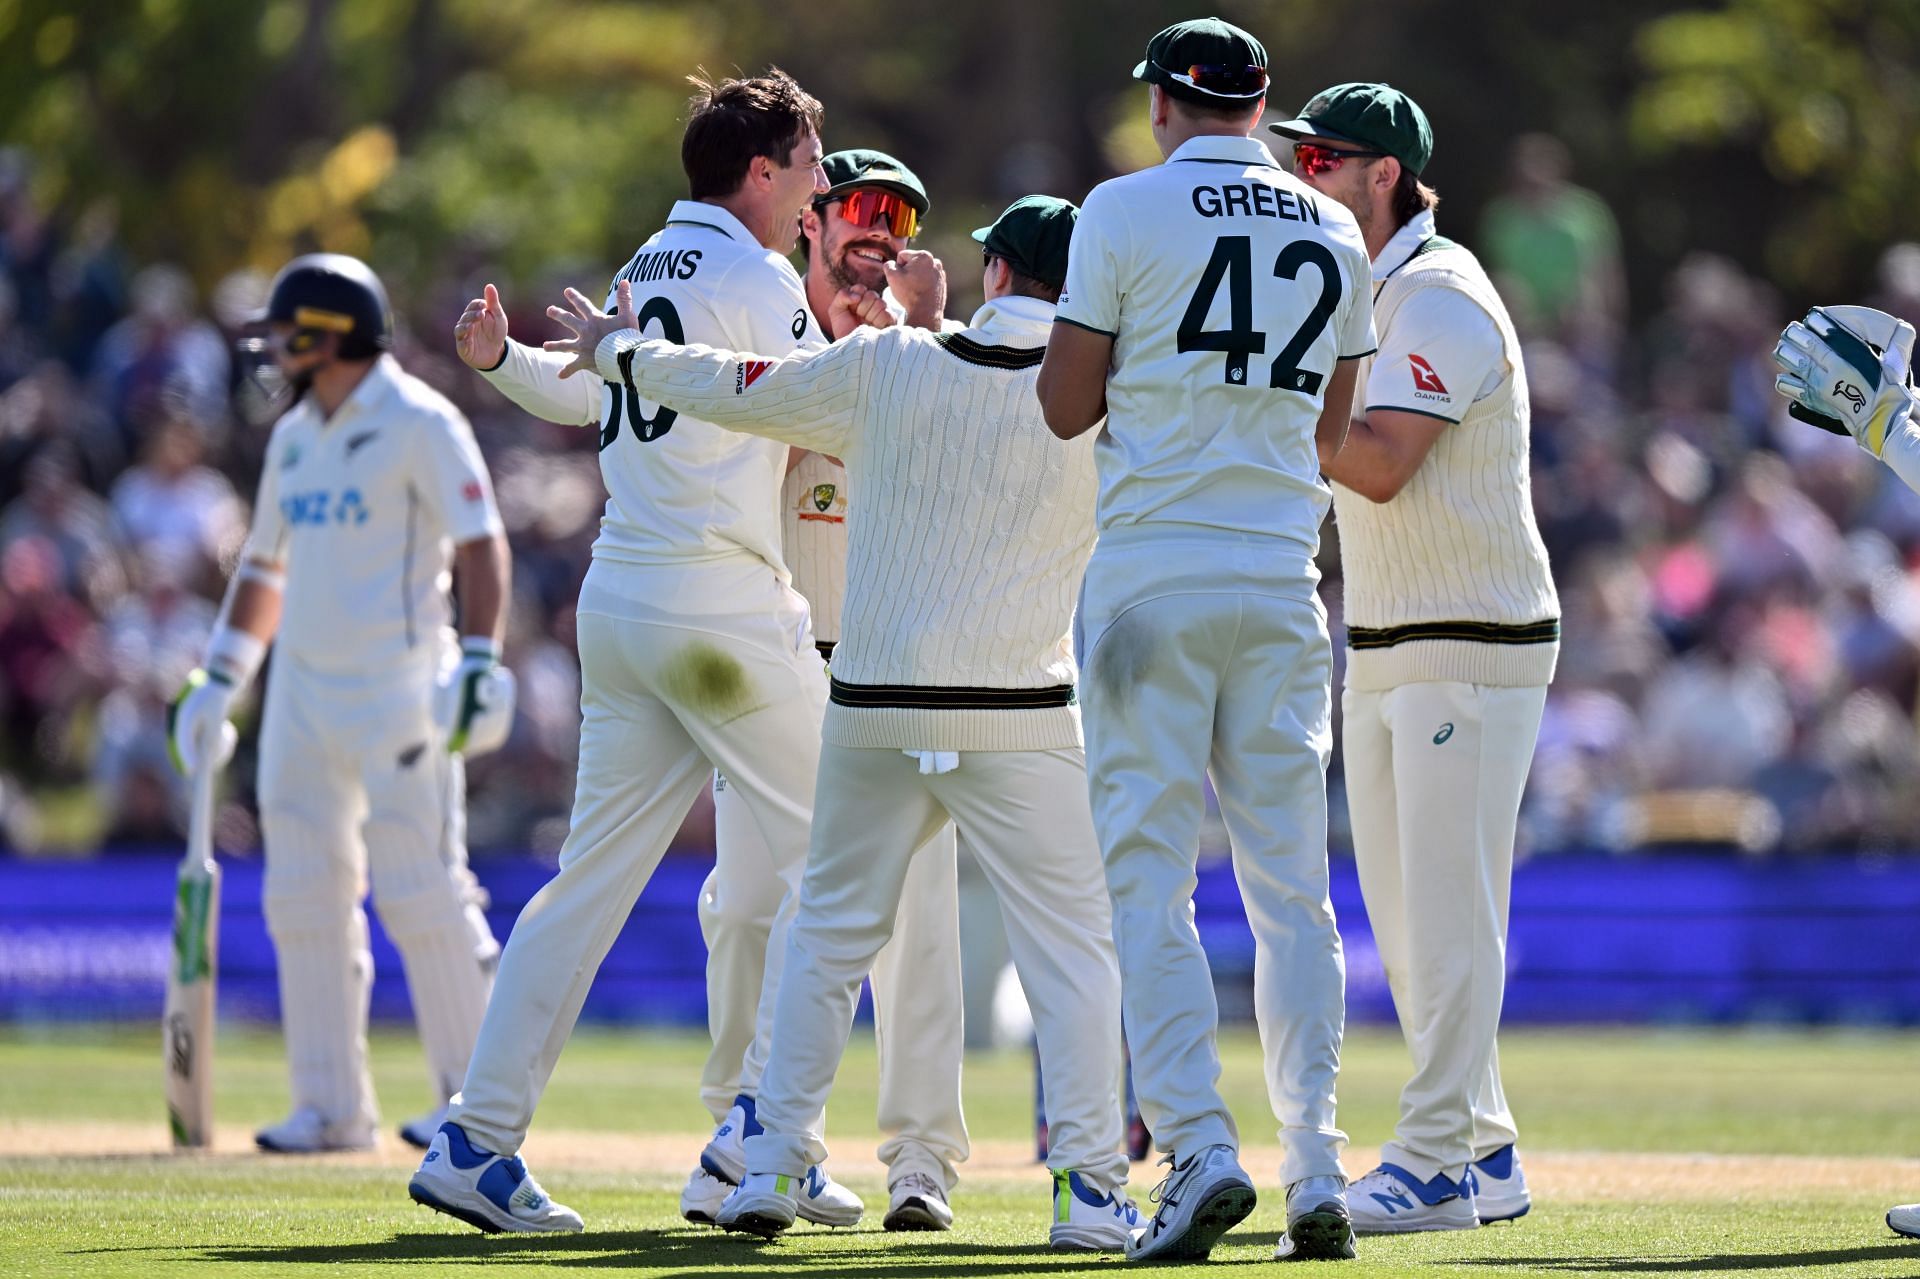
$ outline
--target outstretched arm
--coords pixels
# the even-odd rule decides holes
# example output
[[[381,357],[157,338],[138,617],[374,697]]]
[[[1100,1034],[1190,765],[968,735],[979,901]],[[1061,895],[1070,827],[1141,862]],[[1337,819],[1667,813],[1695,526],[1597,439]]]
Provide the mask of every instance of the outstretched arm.
[[[455,346],[460,358],[516,404],[538,418],[570,425],[595,425],[601,420],[601,399],[597,387],[589,383],[570,383],[564,380],[565,362],[510,339],[508,322],[496,287],[488,282],[481,298],[472,299],[454,327]]]
[[[862,390],[876,332],[867,329],[825,348],[776,360],[698,345],[684,346],[644,338],[635,326],[629,284],[620,283],[615,314],[602,314],[577,290],[567,289],[569,308],[551,307],[548,313],[576,335],[545,344],[550,352],[569,357],[564,376],[594,371],[611,387],[718,425],[839,457],[851,450],[863,419]]]

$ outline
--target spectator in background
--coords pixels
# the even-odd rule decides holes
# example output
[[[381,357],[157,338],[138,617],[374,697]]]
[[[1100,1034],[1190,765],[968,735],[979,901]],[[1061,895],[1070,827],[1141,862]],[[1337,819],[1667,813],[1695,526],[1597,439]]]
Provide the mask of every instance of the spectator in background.
[[[224,566],[237,550],[247,531],[245,508],[229,480],[203,464],[205,442],[200,426],[186,415],[185,405],[176,405],[147,438],[140,463],[123,474],[112,490],[111,505],[127,541],[143,555],[171,559],[180,570],[197,569],[203,561]]]
[[[0,749],[12,755],[10,765],[31,781],[51,781],[66,773],[72,752],[69,728],[77,712],[89,704],[101,681],[95,626],[85,606],[62,588],[59,551],[47,537],[23,535],[7,542],[0,552]]]
[[[0,554],[17,542],[29,538],[48,542],[54,557],[54,590],[98,610],[119,596],[126,589],[119,542],[108,505],[81,485],[77,454],[67,442],[57,439],[40,447],[26,464],[22,494],[0,512]]]
[[[1624,329],[1626,296],[1617,225],[1611,211],[1597,195],[1570,183],[1571,155],[1564,143],[1548,134],[1524,134],[1513,143],[1508,189],[1488,205],[1481,224],[1481,250],[1523,333],[1556,339],[1603,373],[1612,369]]]
[[[184,270],[165,264],[148,267],[135,276],[131,288],[132,313],[112,326],[101,339],[92,364],[92,381],[130,447],[166,412],[163,396],[178,395],[194,418],[212,421],[224,417],[228,398],[230,362],[226,340],[215,326],[196,315],[193,285]]]

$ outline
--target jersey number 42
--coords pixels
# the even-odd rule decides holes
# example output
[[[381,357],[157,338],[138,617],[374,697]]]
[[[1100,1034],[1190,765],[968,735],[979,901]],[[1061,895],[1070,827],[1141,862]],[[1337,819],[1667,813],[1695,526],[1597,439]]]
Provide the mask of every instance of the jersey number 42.
[[[1219,237],[1177,331],[1178,351],[1218,351],[1226,353],[1224,380],[1231,385],[1247,385],[1250,356],[1267,352],[1267,332],[1253,328],[1253,293],[1250,236]],[[1273,267],[1273,276],[1287,280],[1297,279],[1303,266],[1313,265],[1321,277],[1320,295],[1301,324],[1271,365],[1267,386],[1316,395],[1325,375],[1300,368],[1300,362],[1330,322],[1342,295],[1342,282],[1335,256],[1322,243],[1296,239],[1279,253]],[[1204,327],[1223,280],[1228,290],[1229,328],[1209,330]]]
[[[599,449],[603,451],[618,437],[624,417],[635,437],[642,443],[652,442],[667,434],[677,417],[676,411],[658,405],[651,418],[642,414],[640,398],[630,385],[608,385],[609,402],[599,439]],[[659,337],[676,344],[684,344],[684,330],[676,309],[668,298],[656,296],[645,303],[637,313],[636,326],[644,335],[650,323],[657,322],[660,327]],[[629,374],[633,352],[629,349],[619,357],[622,374]]]

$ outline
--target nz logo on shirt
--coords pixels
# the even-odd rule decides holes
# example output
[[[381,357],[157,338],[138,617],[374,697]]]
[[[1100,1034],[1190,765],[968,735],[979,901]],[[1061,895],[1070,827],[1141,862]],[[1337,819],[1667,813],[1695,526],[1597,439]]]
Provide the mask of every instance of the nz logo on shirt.
[[[336,495],[330,490],[312,490],[284,495],[279,502],[283,518],[290,527],[360,526],[368,522],[371,514],[358,488],[349,488]]]

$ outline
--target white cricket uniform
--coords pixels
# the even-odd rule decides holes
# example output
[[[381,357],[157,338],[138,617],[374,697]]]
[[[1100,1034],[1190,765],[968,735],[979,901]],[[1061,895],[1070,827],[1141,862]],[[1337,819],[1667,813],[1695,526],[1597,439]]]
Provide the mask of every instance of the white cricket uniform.
[[[934,1177],[951,1189],[970,1150],[961,1102],[963,1027],[952,1011],[962,1001],[955,836],[950,822],[915,857],[904,889],[896,935],[876,956],[871,972],[880,1070],[876,1123],[883,1136],[878,1153],[892,1183],[915,1171]],[[712,1047],[702,1074],[701,1098],[718,1122],[742,1090],[741,1073],[753,1040],[771,927],[784,894],[785,881],[767,874],[768,847],[735,790],[716,772],[714,779],[716,864],[700,889],[699,916],[707,951],[708,1018]],[[781,496],[784,549],[796,589],[808,601],[817,648],[826,660],[833,654],[846,587],[848,486],[845,466],[824,454],[806,452],[787,474]]]
[[[499,951],[480,909],[485,900],[466,864],[463,770],[436,731],[431,710],[436,674],[458,657],[448,596],[453,546],[501,532],[485,462],[461,413],[385,355],[329,419],[307,398],[278,421],[267,451],[246,555],[285,566],[284,604],[265,700],[258,785],[266,855],[263,907],[276,952],[295,1107],[313,1106],[337,1128],[352,1130],[377,1119],[366,1057],[366,1019],[373,972],[363,902],[369,873],[382,925],[401,953],[438,1101],[452,1095],[466,1071]]]
[[[1236,874],[1256,943],[1255,998],[1270,1095],[1285,1152],[1281,1181],[1341,1173],[1333,1094],[1344,1016],[1343,961],[1327,886],[1325,768],[1330,749],[1330,649],[1313,560],[1329,493],[1318,467],[1314,430],[1336,363],[1373,350],[1367,254],[1351,214],[1282,171],[1254,138],[1201,137],[1183,144],[1163,165],[1106,182],[1090,193],[1075,229],[1059,320],[1114,337],[1106,426],[1098,434],[1100,541],[1088,568],[1081,606],[1087,673],[1085,718],[1093,813],[1106,857],[1136,1093],[1146,1122],[1163,1151],[1239,1144],[1234,1120],[1218,1091],[1217,1012],[1210,972],[1191,917],[1206,774],[1210,771],[1231,841]]]
[[[1054,1168],[1077,1168],[1101,1190],[1123,1183],[1118,972],[1085,782],[1069,627],[1077,584],[1094,537],[1091,443],[1063,446],[1046,430],[1033,389],[1053,313],[1049,303],[1016,296],[988,303],[962,333],[864,329],[823,352],[780,360],[610,336],[598,353],[602,374],[726,424],[843,457],[861,493],[852,507],[843,636],[835,654],[813,833],[757,1115],[765,1131],[746,1142],[748,1171],[800,1174],[827,1155],[818,1122],[846,1041],[860,979],[891,932],[920,844],[951,817],[996,888],[1040,1043]],[[915,754],[950,751],[958,767],[929,773]]]
[[[1370,920],[1414,1064],[1394,1138],[1381,1157],[1423,1179],[1463,1176],[1467,1165],[1515,1141],[1515,1128],[1500,1081],[1495,1043],[1503,996],[1509,891],[1518,811],[1558,650],[1559,604],[1530,500],[1528,395],[1520,344],[1497,293],[1470,251],[1437,235],[1431,211],[1403,226],[1374,261],[1380,349],[1365,371],[1365,407],[1423,414],[1450,423],[1399,495],[1380,505],[1336,484],[1333,503],[1341,534],[1349,644],[1342,735],[1356,860]]]

